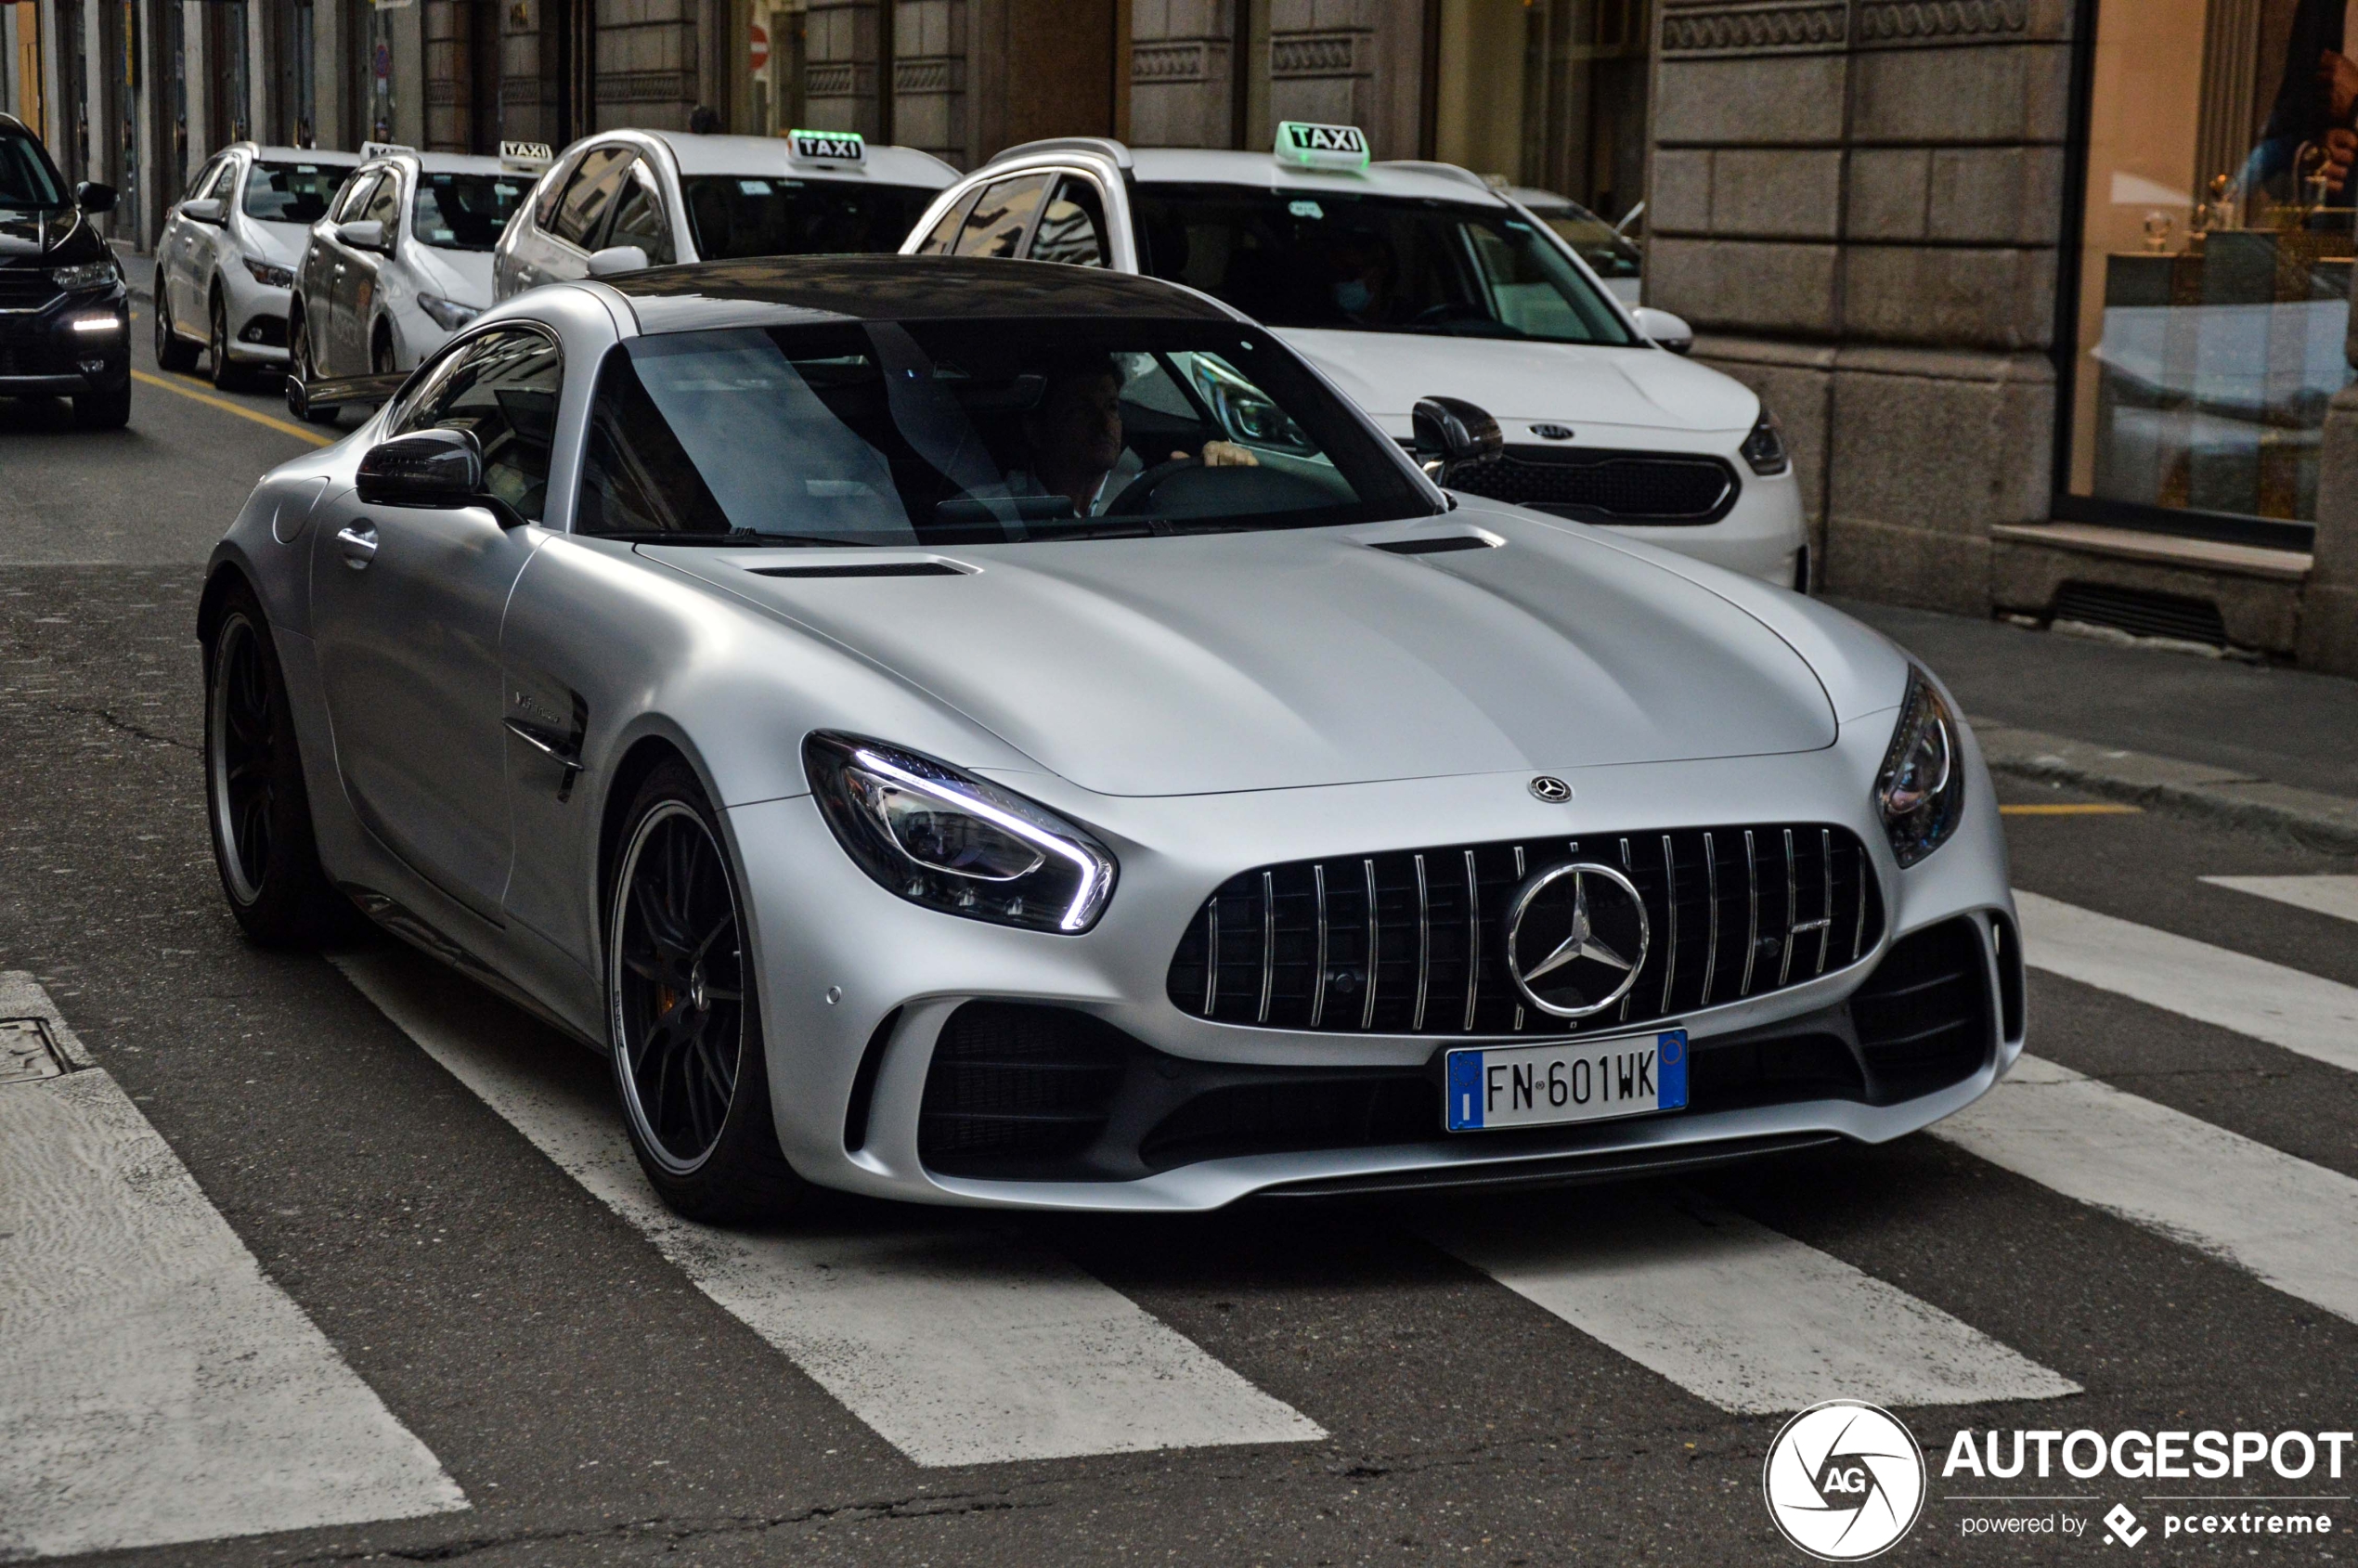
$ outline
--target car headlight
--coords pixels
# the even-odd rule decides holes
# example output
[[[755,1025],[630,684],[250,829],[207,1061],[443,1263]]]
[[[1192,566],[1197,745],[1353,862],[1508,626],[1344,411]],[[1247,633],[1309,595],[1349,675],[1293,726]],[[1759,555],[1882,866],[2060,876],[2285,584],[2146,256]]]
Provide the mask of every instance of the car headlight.
[[[244,267],[257,283],[269,287],[291,288],[293,281],[293,272],[289,268],[274,265],[255,256],[246,255],[240,257]]]
[[[480,308],[468,305],[442,297],[421,292],[417,296],[418,305],[438,327],[447,331],[454,331],[469,323],[482,313]]]
[[[1953,833],[1963,814],[1964,772],[1960,758],[1961,725],[1946,701],[1922,671],[1911,667],[1907,695],[1877,782],[1875,798],[1897,861],[1902,868],[1913,865],[1941,846]]]
[[[1769,476],[1785,473],[1790,468],[1790,456],[1783,438],[1781,421],[1764,404],[1756,422],[1739,449],[1742,455],[1756,474]]]
[[[70,292],[104,287],[111,283],[117,276],[112,261],[102,260],[51,269],[50,275],[53,284]]]
[[[1111,896],[1119,866],[1110,853],[1084,831],[1023,797],[934,758],[856,736],[823,732],[810,735],[803,753],[821,813],[853,861],[877,884],[913,902],[968,919],[1077,935],[1093,927]]]

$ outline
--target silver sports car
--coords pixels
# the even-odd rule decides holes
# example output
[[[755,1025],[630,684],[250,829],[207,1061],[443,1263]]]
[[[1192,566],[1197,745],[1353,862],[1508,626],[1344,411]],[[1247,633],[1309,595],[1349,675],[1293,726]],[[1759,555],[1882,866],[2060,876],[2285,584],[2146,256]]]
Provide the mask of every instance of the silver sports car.
[[[1429,399],[1405,452],[1272,335],[1208,297],[1149,279],[1045,264],[865,256],[702,265],[534,290],[472,323],[348,439],[266,475],[214,557],[202,603],[210,817],[227,901],[257,940],[327,941],[359,911],[610,1056],[628,1134],[655,1188],[696,1216],[775,1210],[810,1184],[922,1201],[1081,1209],[1204,1210],[1247,1196],[1578,1179],[1908,1134],[1981,1095],[2021,1049],[2024,991],[1997,809],[1975,743],[1939,684],[1883,638],[1811,601],[1591,528],[1442,488],[1498,441],[1478,408]]]

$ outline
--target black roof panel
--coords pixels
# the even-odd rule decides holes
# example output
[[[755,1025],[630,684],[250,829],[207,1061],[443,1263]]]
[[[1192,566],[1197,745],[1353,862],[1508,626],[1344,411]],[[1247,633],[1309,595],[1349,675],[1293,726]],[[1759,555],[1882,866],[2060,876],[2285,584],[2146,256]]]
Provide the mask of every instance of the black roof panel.
[[[745,259],[657,267],[601,279],[633,300],[681,302],[692,299],[791,306],[856,319],[889,320],[1108,316],[1225,321],[1235,318],[1223,305],[1160,280],[1091,267],[970,257],[849,254]],[[666,330],[703,324],[677,306],[656,311]]]

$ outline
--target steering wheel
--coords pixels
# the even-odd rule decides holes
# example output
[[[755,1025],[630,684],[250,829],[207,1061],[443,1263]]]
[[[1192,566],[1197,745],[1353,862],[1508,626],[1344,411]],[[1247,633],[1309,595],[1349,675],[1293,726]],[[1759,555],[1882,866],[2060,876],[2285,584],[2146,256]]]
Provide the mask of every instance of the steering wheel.
[[[1428,307],[1414,317],[1409,324],[1419,326],[1442,324],[1452,320],[1470,319],[1492,319],[1489,312],[1477,305],[1462,302],[1444,302]]]
[[[1200,466],[1196,459],[1182,457],[1164,461],[1144,471],[1127,486],[1108,506],[1105,515],[1138,515],[1148,512],[1154,491],[1162,484],[1183,471]]]

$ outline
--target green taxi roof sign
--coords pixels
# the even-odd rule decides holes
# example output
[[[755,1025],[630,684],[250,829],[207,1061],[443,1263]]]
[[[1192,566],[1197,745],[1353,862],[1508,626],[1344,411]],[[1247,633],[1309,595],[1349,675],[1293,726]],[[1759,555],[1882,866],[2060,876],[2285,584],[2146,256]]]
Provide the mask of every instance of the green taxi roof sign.
[[[1352,125],[1282,121],[1276,127],[1275,152],[1280,162],[1302,168],[1361,171],[1369,163],[1368,143],[1361,128]]]
[[[827,131],[797,128],[787,132],[792,161],[801,162],[862,162],[864,159],[864,139],[859,132]]]
[[[517,140],[501,140],[499,145],[499,154],[502,169],[511,173],[536,175],[546,170],[554,161],[553,149],[546,142]]]

